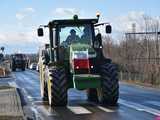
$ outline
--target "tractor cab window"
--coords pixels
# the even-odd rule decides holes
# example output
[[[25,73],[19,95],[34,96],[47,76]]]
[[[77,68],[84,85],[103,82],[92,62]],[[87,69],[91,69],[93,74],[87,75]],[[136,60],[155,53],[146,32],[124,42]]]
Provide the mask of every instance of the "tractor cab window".
[[[66,47],[72,44],[76,43],[80,43],[91,44],[92,38],[92,36],[91,25],[84,25],[80,26],[64,26],[66,27],[60,26],[59,31],[60,31],[59,33],[60,45]]]

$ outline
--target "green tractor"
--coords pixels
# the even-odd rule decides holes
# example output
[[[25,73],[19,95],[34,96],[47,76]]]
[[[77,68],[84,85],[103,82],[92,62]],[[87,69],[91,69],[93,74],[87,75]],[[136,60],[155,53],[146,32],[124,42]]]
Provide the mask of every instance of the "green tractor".
[[[119,97],[119,92],[118,73],[117,66],[112,63],[111,59],[105,58],[103,54],[102,37],[99,31],[98,26],[105,25],[105,30],[107,34],[111,33],[112,29],[110,25],[106,23],[98,23],[99,15],[94,19],[79,19],[76,14],[72,19],[59,20],[55,20],[51,21],[48,25],[41,25],[38,29],[38,36],[43,36],[43,30],[45,27],[49,28],[49,45],[46,44],[44,48],[40,51],[39,66],[40,74],[41,94],[44,101],[48,101],[52,107],[59,106],[66,106],[68,98],[67,92],[69,88],[75,88],[79,90],[86,90],[88,96],[88,100],[94,102],[98,102],[105,105],[116,105]]]

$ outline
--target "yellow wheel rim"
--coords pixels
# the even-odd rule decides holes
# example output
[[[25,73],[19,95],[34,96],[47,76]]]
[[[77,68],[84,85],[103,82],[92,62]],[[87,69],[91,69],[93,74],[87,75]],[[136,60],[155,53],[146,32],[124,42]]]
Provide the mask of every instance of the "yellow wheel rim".
[[[48,83],[48,91],[49,103],[51,106],[51,80],[49,78]]]

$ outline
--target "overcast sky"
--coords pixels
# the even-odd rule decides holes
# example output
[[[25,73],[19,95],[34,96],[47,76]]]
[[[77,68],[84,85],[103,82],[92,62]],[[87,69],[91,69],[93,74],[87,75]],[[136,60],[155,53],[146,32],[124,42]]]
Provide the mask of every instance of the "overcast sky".
[[[131,23],[138,20],[141,20],[141,17],[145,14],[159,19],[160,13],[159,14],[160,8],[160,0],[0,0],[0,46],[6,46],[6,53],[12,53],[17,51],[26,52],[37,52],[39,46],[47,40],[38,39],[36,32],[37,27],[41,24],[47,24],[49,20],[60,18],[72,18],[73,15],[76,14],[83,18],[94,18],[97,11],[101,12],[101,21],[106,22],[104,21],[110,22],[113,26],[113,35],[117,32],[122,32],[126,31],[131,27]]]

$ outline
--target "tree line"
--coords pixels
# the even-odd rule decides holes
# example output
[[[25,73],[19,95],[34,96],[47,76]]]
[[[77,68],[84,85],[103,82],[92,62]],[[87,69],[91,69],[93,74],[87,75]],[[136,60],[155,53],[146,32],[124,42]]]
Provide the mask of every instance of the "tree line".
[[[160,40],[160,19],[158,18],[152,17],[145,15],[144,15],[142,20],[140,20],[138,24],[137,20],[135,23],[133,22],[131,31],[127,31],[121,36],[116,40],[108,36],[104,36],[103,39],[104,43],[103,44],[103,51],[105,56],[111,58],[112,58],[113,62],[117,64],[118,65],[120,78],[121,80],[125,80],[146,84],[160,86]],[[136,30],[136,26],[138,26],[138,31]],[[119,41],[118,43],[113,41]]]

